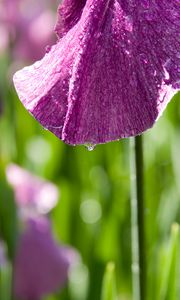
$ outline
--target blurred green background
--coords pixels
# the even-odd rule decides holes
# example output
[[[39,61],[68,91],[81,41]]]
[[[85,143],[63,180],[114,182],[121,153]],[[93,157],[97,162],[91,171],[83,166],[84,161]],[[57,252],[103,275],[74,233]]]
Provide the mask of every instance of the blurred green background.
[[[12,59],[7,52],[0,56],[0,100],[2,104],[2,112],[0,118],[0,239],[4,241],[7,248],[9,263],[0,272],[0,300],[11,300],[10,290],[12,269],[12,259],[14,255],[18,226],[18,222],[13,192],[6,182],[5,169],[10,162],[14,162],[35,174],[54,182],[60,190],[60,201],[50,214],[54,234],[57,241],[71,245],[77,249],[82,257],[82,264],[71,273],[68,285],[62,290],[45,298],[44,300],[116,300],[132,300],[131,260],[130,192],[130,176],[129,139],[98,146],[90,152],[83,146],[71,147],[64,144],[52,134],[41,127],[24,108],[18,99],[12,83]],[[148,267],[148,300],[180,300],[180,257],[179,244],[180,198],[180,95],[176,95],[154,127],[144,134],[145,183],[144,181],[146,225],[146,256]]]
[[[80,252],[83,262],[79,269],[74,271],[66,288],[55,295],[50,296],[46,300],[62,299],[67,300],[99,300],[102,292],[102,280],[106,265],[110,261],[114,262],[116,267],[116,281],[119,299],[126,300],[131,299],[131,242],[130,219],[130,179],[129,156],[129,139],[98,146],[90,153],[84,146],[72,147],[66,145],[49,132],[44,130],[26,111],[18,99],[11,83],[7,76],[7,71],[9,64],[8,58],[3,56],[0,63],[0,88],[3,110],[0,120],[0,167],[1,175],[0,222],[3,229],[3,238],[7,244],[10,258],[13,256],[16,232],[15,226],[16,220],[12,191],[5,181],[4,170],[8,163],[12,161],[32,172],[55,183],[59,188],[61,194],[59,203],[53,210],[50,215],[56,239],[73,246]],[[165,300],[171,300],[180,299],[180,293],[179,240],[176,235],[178,229],[176,224],[171,230],[173,222],[180,223],[180,115],[179,96],[176,95],[154,128],[144,134],[145,179],[146,223],[146,251],[148,267],[148,299]],[[0,285],[5,284],[4,290],[9,280],[7,269]]]

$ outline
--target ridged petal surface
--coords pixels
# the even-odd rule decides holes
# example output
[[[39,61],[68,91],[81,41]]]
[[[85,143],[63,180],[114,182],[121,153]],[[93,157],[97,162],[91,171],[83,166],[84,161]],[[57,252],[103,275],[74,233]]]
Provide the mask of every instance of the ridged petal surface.
[[[40,123],[68,144],[98,144],[140,134],[147,129],[151,127],[161,114],[180,85],[179,77],[180,67],[180,10],[179,1],[175,0],[142,0],[91,0],[81,1],[65,0],[59,10],[59,18],[57,23],[56,30],[60,38],[57,44],[53,46],[41,61],[16,73],[14,80],[17,91],[22,102]]]

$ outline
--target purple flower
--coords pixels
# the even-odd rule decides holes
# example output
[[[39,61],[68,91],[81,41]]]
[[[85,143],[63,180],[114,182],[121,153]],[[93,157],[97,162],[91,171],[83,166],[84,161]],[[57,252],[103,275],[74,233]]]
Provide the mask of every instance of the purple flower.
[[[14,164],[10,164],[7,168],[6,173],[7,179],[9,183],[13,188],[15,192],[15,199],[22,213],[26,215],[42,214],[46,214],[55,206],[58,200],[59,194],[57,187],[53,184],[42,179],[36,176]]]
[[[56,30],[59,40],[40,61],[29,67],[24,68],[15,74],[14,81],[16,89],[21,100],[24,105],[42,125],[68,144],[98,144],[140,134],[152,126],[159,117],[172,97],[180,86],[179,70],[180,54],[180,12],[179,5],[177,0],[86,0],[64,0],[59,9]]]
[[[77,255],[74,250],[66,247],[57,245],[52,236],[50,225],[46,218],[37,218],[35,219],[29,219],[29,220],[23,234],[21,235],[18,243],[16,257],[15,261],[14,280],[15,293],[18,299],[29,300],[40,300],[45,295],[51,293],[65,285],[68,279],[68,273],[70,266],[77,260]]]
[[[44,55],[47,44],[53,42],[53,36],[52,31],[55,18],[53,12],[50,8],[51,0],[41,0],[37,1],[33,0],[3,0],[0,6],[0,31],[2,38],[2,42],[0,46],[0,53],[7,48],[8,44],[11,44],[11,49],[13,58],[20,61],[25,60],[31,60],[29,61],[40,59]]]
[[[4,27],[1,23],[0,25],[0,34],[1,38],[0,49],[0,54],[4,52],[4,51],[8,46],[9,38],[8,33],[5,27],[5,25]]]
[[[7,264],[7,260],[5,247],[4,242],[3,243],[0,239],[0,269],[6,265]]]

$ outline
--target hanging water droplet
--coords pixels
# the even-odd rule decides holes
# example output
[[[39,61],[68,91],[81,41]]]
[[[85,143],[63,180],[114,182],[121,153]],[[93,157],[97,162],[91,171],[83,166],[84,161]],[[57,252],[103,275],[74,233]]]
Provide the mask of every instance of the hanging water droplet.
[[[45,52],[48,53],[49,53],[52,47],[53,46],[47,45],[45,49]]]
[[[95,144],[88,143],[84,145],[86,146],[84,147],[86,147],[88,151],[93,151],[96,146]]]

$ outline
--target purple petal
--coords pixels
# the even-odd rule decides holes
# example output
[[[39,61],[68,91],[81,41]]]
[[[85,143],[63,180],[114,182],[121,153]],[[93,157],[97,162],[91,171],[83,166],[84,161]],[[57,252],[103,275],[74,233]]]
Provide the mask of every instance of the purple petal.
[[[68,144],[104,143],[110,141],[139,134],[151,127],[161,114],[180,85],[179,77],[180,17],[180,12],[177,0],[148,1],[96,0],[86,0],[85,6],[83,1],[79,1],[76,8],[75,1],[65,1],[59,12],[61,20],[56,27],[60,37],[65,34],[43,59],[35,64],[16,73],[14,79],[15,85],[20,98],[25,106],[43,126],[51,131]],[[65,7],[67,3],[71,4]]]
[[[19,24],[16,24],[16,33],[17,37],[13,49],[13,55],[17,61],[22,59],[27,60],[34,61],[43,57],[47,43],[51,44],[55,41],[52,33],[54,21],[55,17],[53,12],[47,9],[43,12],[42,12],[37,15],[35,15],[33,19],[28,20],[27,16],[19,16]]]
[[[6,175],[7,175],[7,179],[9,183],[13,188],[15,192],[15,196],[17,204],[21,209],[25,209],[25,213],[29,215],[31,213],[35,213],[44,214],[49,212],[56,204],[58,200],[59,195],[57,187],[53,184],[42,179],[36,176],[14,164],[10,164],[7,168]]]
[[[64,0],[62,4],[59,6],[58,13],[58,18],[57,23],[55,28],[55,32],[56,32],[59,38],[60,38],[66,33],[78,22],[80,18],[84,7],[86,2],[86,0]]]
[[[55,35],[53,35],[53,26],[55,19],[55,15],[53,11],[49,8],[52,1],[50,0],[4,0],[0,2],[0,28],[1,42],[0,49],[4,50],[4,45],[7,48],[11,35],[11,50],[13,58],[20,61],[25,60],[32,61],[42,58],[45,52],[45,47],[49,44],[53,44]]]
[[[51,232],[50,224],[46,218],[41,218],[37,219],[30,219],[24,232],[21,236],[18,245],[16,257],[15,262],[15,291],[17,296],[21,299],[28,299],[32,300],[37,299],[41,299],[42,296],[50,293],[54,291],[59,288],[63,287],[67,281],[68,277],[68,272],[70,264],[65,254],[65,248],[57,245],[53,239]]]

